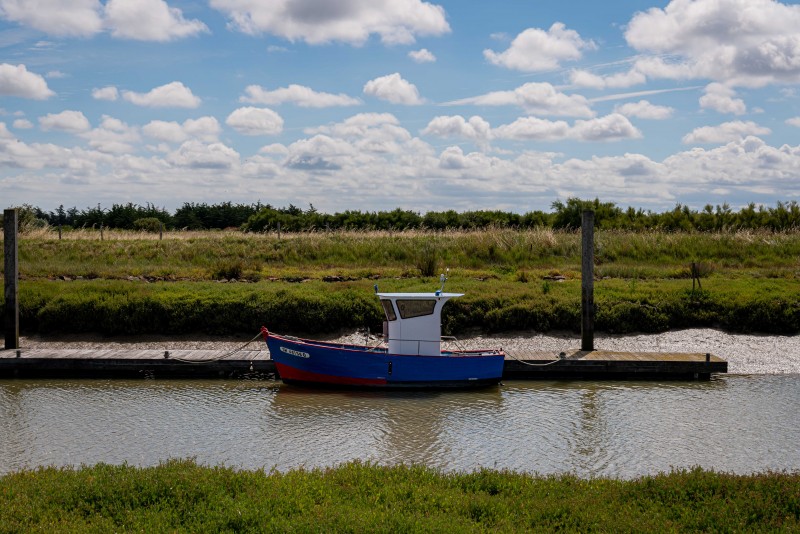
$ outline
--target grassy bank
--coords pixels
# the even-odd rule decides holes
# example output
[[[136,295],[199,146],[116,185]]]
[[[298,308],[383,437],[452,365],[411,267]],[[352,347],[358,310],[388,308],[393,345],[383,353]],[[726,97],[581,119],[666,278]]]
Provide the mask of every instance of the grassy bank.
[[[468,295],[447,305],[444,321],[445,332],[456,335],[472,329],[492,332],[516,330],[579,330],[580,321],[580,245],[578,233],[538,229],[521,231],[496,229],[476,232],[340,232],[273,235],[214,232],[170,233],[162,241],[151,235],[132,232],[105,232],[103,241],[90,230],[74,231],[59,240],[49,232],[22,235],[20,249],[22,329],[31,332],[98,332],[108,334],[175,333],[201,332],[219,334],[256,331],[261,324],[283,332],[317,333],[364,326],[378,329],[383,318],[371,288],[377,282],[383,291],[430,291],[439,286],[434,277],[446,267],[452,268],[448,289]],[[733,233],[603,232],[596,234],[595,298],[598,330],[612,332],[656,332],[673,328],[711,326],[729,330],[791,334],[800,332],[800,233],[739,232]],[[692,290],[690,263],[698,262],[702,275],[702,290]]]
[[[698,469],[626,481],[604,479],[584,480],[569,476],[540,477],[487,470],[464,474],[446,474],[422,467],[382,467],[353,463],[326,470],[298,470],[284,473],[201,467],[189,461],[172,461],[153,468],[101,465],[74,470],[49,468],[0,476],[0,532],[79,531],[213,532],[226,531],[461,531],[690,531],[795,531],[800,528],[800,475],[773,473],[743,476],[706,472]]]
[[[62,241],[49,230],[24,234],[20,238],[20,269],[25,278],[50,278],[62,276],[92,278],[124,278],[130,276],[196,280],[241,277],[252,280],[337,275],[348,277],[437,275],[444,268],[486,276],[517,276],[524,272],[537,277],[554,271],[569,276],[580,275],[580,233],[547,229],[520,230],[491,229],[482,231],[332,232],[281,234],[244,234],[237,232],[169,232],[160,241],[157,235],[125,231],[106,231],[102,242],[98,230],[81,230],[65,233]],[[596,275],[600,277],[643,278],[687,278],[691,262],[703,263],[707,274],[723,273],[727,276],[794,278],[800,273],[800,232],[775,233],[750,231],[715,233],[597,231],[596,236]]]
[[[384,319],[372,287],[376,282],[382,291],[430,291],[438,286],[436,279],[414,278],[327,282],[316,280],[300,283],[281,282],[235,283],[199,282],[154,283],[114,280],[26,281],[21,285],[20,302],[22,329],[47,334],[67,332],[97,332],[110,335],[127,334],[173,334],[200,332],[211,334],[256,333],[262,324],[275,331],[299,334],[327,333],[367,326],[378,332]],[[690,280],[600,280],[595,283],[596,325],[598,330],[615,333],[656,332],[685,327],[715,327],[744,332],[796,333],[800,331],[800,281],[767,279],[752,280],[715,278],[704,282],[703,290],[692,291]],[[443,316],[443,332],[458,335],[474,330],[493,332],[520,330],[580,330],[580,280],[532,282],[454,277],[449,283],[449,288],[466,292],[466,296],[448,303]]]

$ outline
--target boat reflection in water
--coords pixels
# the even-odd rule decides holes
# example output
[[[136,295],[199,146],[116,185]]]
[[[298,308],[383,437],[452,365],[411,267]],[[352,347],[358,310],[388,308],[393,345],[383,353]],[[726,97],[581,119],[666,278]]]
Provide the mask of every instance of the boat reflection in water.
[[[272,430],[280,433],[288,442],[303,441],[308,448],[315,451],[313,464],[326,465],[357,459],[383,464],[412,463],[447,468],[453,455],[466,454],[475,455],[491,446],[490,442],[469,444],[462,439],[471,433],[470,426],[490,424],[491,417],[502,412],[503,396],[499,387],[467,391],[377,391],[321,390],[314,388],[283,386],[272,396],[271,413],[277,425]],[[486,436],[485,429],[478,432]]]

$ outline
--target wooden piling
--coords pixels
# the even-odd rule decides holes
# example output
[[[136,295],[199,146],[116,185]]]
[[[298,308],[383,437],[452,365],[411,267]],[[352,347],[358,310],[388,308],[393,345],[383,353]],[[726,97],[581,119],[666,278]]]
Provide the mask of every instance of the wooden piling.
[[[581,350],[586,351],[594,351],[594,320],[595,316],[593,292],[594,270],[594,210],[584,210],[582,220],[582,244],[581,267],[582,275],[581,298],[581,313],[582,317],[581,328],[582,339]]]
[[[4,296],[5,300],[4,313],[4,319],[5,349],[19,349],[19,311],[18,288],[19,271],[18,266],[18,247],[17,243],[18,231],[18,209],[5,209],[4,214]]]

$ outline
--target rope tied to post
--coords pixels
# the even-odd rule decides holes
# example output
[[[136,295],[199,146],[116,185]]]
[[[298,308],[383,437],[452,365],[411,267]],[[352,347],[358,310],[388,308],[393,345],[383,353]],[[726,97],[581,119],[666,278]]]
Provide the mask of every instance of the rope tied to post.
[[[234,349],[215,358],[199,360],[193,359],[174,357],[169,356],[169,351],[165,351],[165,358],[169,357],[173,360],[184,363],[200,364],[213,363],[223,360],[236,353],[239,352],[263,335],[265,340],[269,332],[265,333],[267,328],[262,327],[262,329],[251,339],[241,346]],[[253,358],[250,361],[252,366]]]

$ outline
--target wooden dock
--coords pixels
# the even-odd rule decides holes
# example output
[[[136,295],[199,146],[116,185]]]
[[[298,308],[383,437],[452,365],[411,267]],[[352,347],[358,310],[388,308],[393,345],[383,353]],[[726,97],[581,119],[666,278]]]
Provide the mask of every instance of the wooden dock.
[[[0,378],[217,378],[232,379],[277,377],[275,367],[267,350],[241,350],[235,351],[213,350],[61,349],[40,349],[0,350]],[[582,351],[577,349],[564,352],[507,351],[504,373],[504,379],[579,379],[708,380],[713,373],[727,373],[727,362],[714,355],[701,353],[670,353],[595,351]]]

